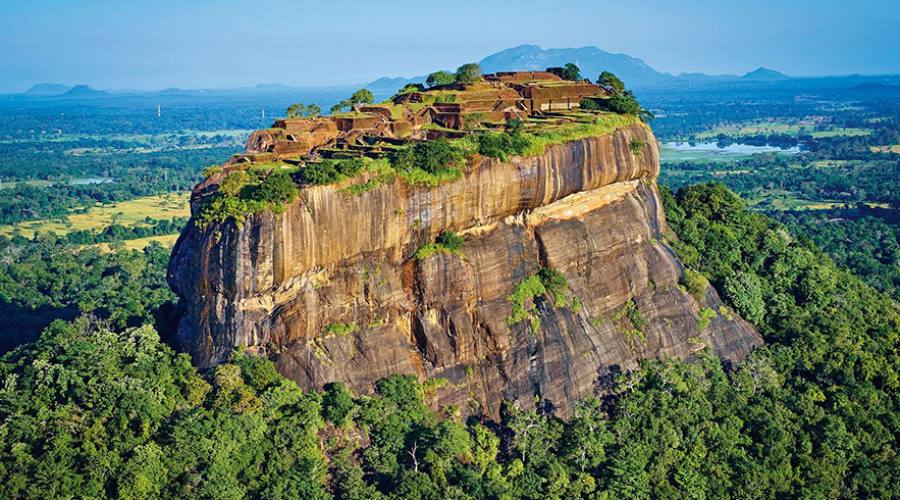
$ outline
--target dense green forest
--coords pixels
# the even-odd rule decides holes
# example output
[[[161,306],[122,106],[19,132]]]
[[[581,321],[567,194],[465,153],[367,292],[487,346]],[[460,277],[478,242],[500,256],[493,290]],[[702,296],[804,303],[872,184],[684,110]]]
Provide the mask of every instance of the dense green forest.
[[[840,266],[846,268],[870,285],[897,300],[900,300],[900,225],[891,219],[893,211],[883,210],[864,209],[838,209],[810,212],[778,212],[771,214],[786,224],[792,234],[810,239]]]
[[[672,233],[666,237],[687,265],[717,287],[729,305],[757,325],[767,342],[740,365],[724,367],[716,357],[702,354],[694,363],[648,361],[636,372],[619,374],[606,398],[582,400],[574,417],[565,422],[542,409],[506,408],[501,422],[460,418],[452,407],[436,413],[427,406],[440,380],[419,383],[401,374],[378,382],[376,396],[354,395],[337,383],[321,393],[305,393],[277,374],[271,362],[237,353],[230,363],[199,373],[185,355],[171,351],[151,326],[124,327],[146,322],[166,296],[147,302],[126,301],[125,313],[53,323],[35,343],[23,345],[0,359],[0,496],[9,497],[242,498],[508,498],[795,497],[890,497],[900,495],[900,459],[897,455],[900,317],[899,305],[839,268],[809,240],[796,238],[781,224],[747,209],[741,200],[721,185],[700,185],[662,194]],[[131,279],[110,286],[114,291],[129,283],[141,290],[156,290],[153,249],[126,262],[96,264],[100,276],[128,267]],[[66,280],[53,280],[69,259],[48,245],[37,261],[62,261],[40,278],[49,288],[29,290],[36,305],[66,288]],[[97,302],[119,300],[120,291]]]
[[[113,244],[113,251],[106,252],[96,248],[85,248],[78,250],[66,239],[48,235],[33,239],[0,237],[0,317],[5,318],[0,324],[0,352],[4,352],[23,342],[33,341],[43,329],[55,319],[72,319],[81,314],[88,314],[117,328],[154,322],[169,312],[167,305],[176,299],[164,280],[170,250],[154,243],[142,251],[122,249]]]

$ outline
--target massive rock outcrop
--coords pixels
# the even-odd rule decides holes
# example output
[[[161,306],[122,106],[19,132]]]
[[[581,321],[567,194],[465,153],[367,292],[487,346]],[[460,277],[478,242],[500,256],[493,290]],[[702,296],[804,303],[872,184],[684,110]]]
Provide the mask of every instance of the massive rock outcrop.
[[[283,212],[253,215],[240,228],[232,222],[201,229],[190,223],[175,246],[168,279],[185,306],[176,339],[202,367],[221,363],[237,347],[272,358],[281,372],[306,388],[318,388],[331,381],[344,381],[361,393],[370,392],[376,380],[397,372],[447,380],[435,398],[438,405],[457,404],[464,412],[497,415],[504,399],[531,405],[535,394],[567,416],[576,398],[603,391],[614,372],[635,369],[642,358],[692,356],[705,347],[726,360],[739,360],[762,340],[750,325],[724,307],[712,287],[697,299],[677,285],[683,269],[675,253],[662,241],[666,226],[655,183],[659,167],[658,147],[650,129],[638,123],[612,133],[549,147],[543,155],[502,161],[478,157],[469,161],[463,178],[436,187],[412,186],[399,179],[355,196],[341,191],[339,186],[304,187],[300,197]],[[561,272],[567,280],[570,299],[557,304],[550,293],[533,300],[537,329],[527,320],[510,325],[510,296],[516,286],[543,267]],[[416,250],[447,229],[465,237],[459,253],[440,252],[423,260],[414,257]],[[199,185],[197,197],[210,187]],[[634,154],[631,145],[645,144]]]

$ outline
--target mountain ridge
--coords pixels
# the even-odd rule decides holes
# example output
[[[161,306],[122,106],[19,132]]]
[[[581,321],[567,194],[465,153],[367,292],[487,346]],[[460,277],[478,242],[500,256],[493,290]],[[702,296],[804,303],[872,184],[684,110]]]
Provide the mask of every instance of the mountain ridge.
[[[595,46],[586,46],[578,48],[554,48],[544,49],[538,45],[524,44],[509,49],[505,49],[487,56],[478,63],[486,73],[515,70],[543,70],[549,67],[562,66],[569,62],[573,62],[580,67],[584,76],[593,79],[603,71],[611,71],[631,85],[637,87],[657,85],[670,82],[675,78],[670,74],[657,71],[642,60],[623,53],[612,53],[604,51]]]
[[[26,95],[37,96],[56,96],[61,95],[71,90],[72,86],[56,83],[37,83],[23,93]]]
[[[581,68],[583,77],[593,80],[603,71],[612,71],[633,89],[689,86],[695,84],[752,84],[806,80],[819,80],[839,83],[846,79],[848,88],[870,82],[874,83],[891,84],[897,80],[897,75],[858,75],[794,76],[763,66],[758,67],[742,75],[732,74],[709,74],[701,72],[682,72],[676,75],[656,70],[642,59],[627,54],[607,52],[595,46],[586,46],[575,48],[545,48],[532,44],[524,44],[491,53],[477,62],[485,73],[522,70],[536,71],[573,62]],[[138,91],[110,90],[94,90],[89,97],[102,97],[102,93],[109,97],[128,95],[147,96],[180,94],[189,95],[230,94],[275,94],[327,89],[332,90],[366,87],[378,95],[389,95],[409,83],[424,83],[428,75],[416,75],[411,77],[397,76],[384,76],[371,81],[354,84],[326,85],[288,85],[280,83],[263,83],[252,86],[229,88],[201,88],[195,89],[171,87],[159,90]],[[37,83],[27,91],[7,95],[34,98],[59,98],[77,87],[51,83]],[[74,97],[87,93],[80,89],[67,97]]]

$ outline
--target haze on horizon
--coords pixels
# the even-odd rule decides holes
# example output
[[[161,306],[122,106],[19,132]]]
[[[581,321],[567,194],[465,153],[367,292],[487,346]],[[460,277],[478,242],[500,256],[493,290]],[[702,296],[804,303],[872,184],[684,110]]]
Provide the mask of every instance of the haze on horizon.
[[[762,65],[796,76],[900,73],[900,4],[895,0],[860,0],[852,3],[833,0],[764,0],[743,2],[640,0],[628,2],[569,0],[553,3],[520,0],[517,4],[464,0],[448,3],[346,1],[330,2],[258,0],[252,3],[224,0],[122,2],[111,0],[0,2],[0,92],[21,92],[36,83],[88,84],[97,88],[136,89],[240,87],[272,82],[298,86],[361,83],[383,76],[413,76],[478,60],[491,53],[525,43],[558,48],[593,45],[610,52],[622,52],[641,59],[658,71],[742,74]]]

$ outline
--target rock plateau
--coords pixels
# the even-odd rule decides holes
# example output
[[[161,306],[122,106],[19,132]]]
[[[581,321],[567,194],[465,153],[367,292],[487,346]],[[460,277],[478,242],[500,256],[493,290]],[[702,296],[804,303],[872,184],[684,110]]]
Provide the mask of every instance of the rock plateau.
[[[464,412],[498,416],[504,399],[530,406],[537,396],[566,417],[579,397],[603,392],[614,373],[635,369],[643,358],[692,357],[705,347],[727,361],[739,360],[762,340],[748,323],[727,309],[710,286],[698,300],[678,285],[683,265],[664,241],[667,229],[655,182],[659,168],[658,144],[647,126],[635,123],[609,134],[551,146],[542,155],[501,160],[476,156],[468,160],[462,178],[433,187],[411,185],[398,178],[361,194],[349,195],[339,185],[309,186],[281,213],[265,212],[251,216],[242,226],[231,221],[204,228],[189,223],[173,251],[168,279],[184,305],[176,340],[204,368],[224,362],[237,347],[273,359],[280,372],[307,389],[318,389],[328,382],[343,381],[360,393],[371,392],[377,379],[396,373],[412,374],[423,380],[441,377],[447,381],[436,393],[436,405],[456,405]],[[526,320],[510,325],[514,288],[542,268],[555,269],[567,278],[569,301],[561,305],[549,294],[528,301],[538,325]],[[421,260],[415,251],[445,231],[454,231],[465,239],[458,253],[442,252]],[[210,188],[209,181],[196,188],[194,206]],[[717,313],[710,321],[701,319],[700,311]],[[645,145],[635,154],[633,138]]]

